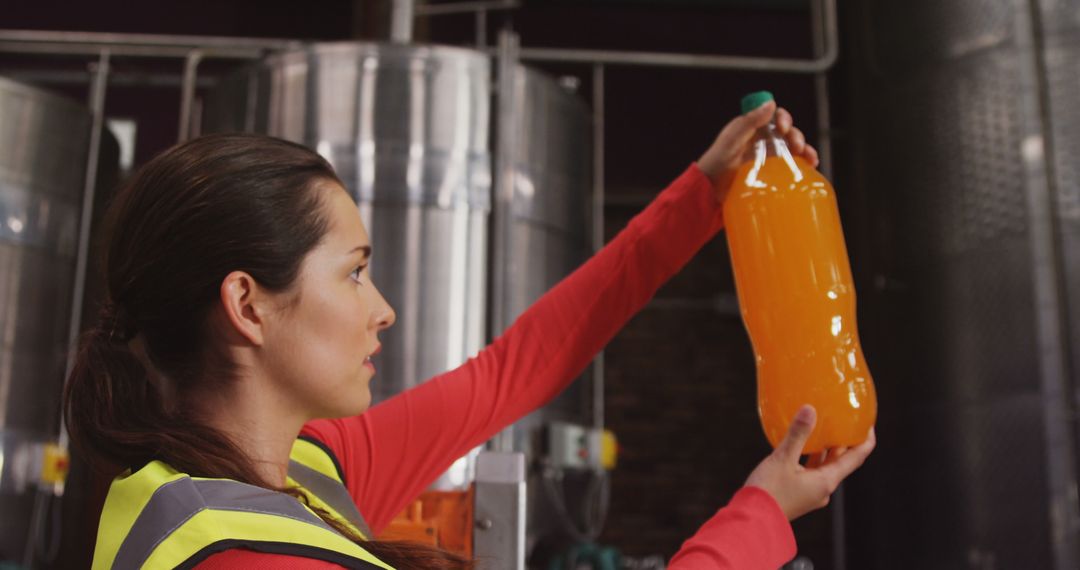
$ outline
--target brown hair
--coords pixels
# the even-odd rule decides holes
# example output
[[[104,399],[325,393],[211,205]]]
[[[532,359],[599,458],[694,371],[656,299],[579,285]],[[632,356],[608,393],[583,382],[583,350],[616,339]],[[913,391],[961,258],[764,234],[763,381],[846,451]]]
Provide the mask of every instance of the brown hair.
[[[162,384],[155,378],[167,378],[170,396],[181,402],[188,396],[231,381],[233,368],[219,350],[208,317],[216,302],[221,281],[232,271],[245,271],[270,291],[285,291],[294,283],[304,257],[319,244],[328,227],[316,183],[339,180],[328,162],[306,147],[270,137],[242,134],[204,136],[174,147],[154,158],[135,174],[110,207],[105,269],[107,297],[100,324],[82,337],[77,360],[64,390],[64,414],[73,442],[95,460],[134,470],[157,458],[189,475],[229,479],[270,488],[257,474],[250,459],[229,437],[201,421],[186,405],[165,406]],[[471,569],[472,563],[451,553],[418,544],[365,541],[327,514],[316,510],[323,519],[377,557],[399,569]],[[276,489],[304,499],[298,489]]]

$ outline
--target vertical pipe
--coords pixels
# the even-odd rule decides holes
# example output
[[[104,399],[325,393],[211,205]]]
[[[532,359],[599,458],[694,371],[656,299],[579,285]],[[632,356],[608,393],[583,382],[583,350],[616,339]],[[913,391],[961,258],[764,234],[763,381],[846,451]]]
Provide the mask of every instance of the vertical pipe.
[[[829,104],[829,94],[827,72],[822,71],[814,74],[814,82],[816,105],[816,119],[818,134],[816,147],[819,153],[820,163],[819,170],[828,177],[832,174],[831,122]],[[834,45],[839,44],[834,25],[831,38],[826,37],[830,32],[826,28],[826,9],[823,5],[823,0],[811,0],[811,22],[813,42],[813,52],[815,57],[821,57],[826,51],[827,42],[831,41]],[[831,9],[836,10],[834,4]],[[835,21],[835,14],[831,17]]]
[[[255,132],[256,116],[258,96],[258,90],[259,72],[256,70],[248,71],[246,87],[247,88],[246,97],[244,125],[244,132],[250,133]],[[370,228],[370,224],[365,223],[365,226]]]
[[[511,247],[512,229],[512,206],[514,194],[514,177],[518,148],[517,119],[519,115],[518,73],[519,37],[513,31],[503,30],[499,36],[497,83],[498,90],[496,156],[493,209],[493,272],[492,336],[500,335],[511,324],[510,299],[508,280],[515,270]],[[514,426],[510,426],[498,434],[493,441],[493,450],[503,452],[513,452],[513,436]]]
[[[604,137],[605,119],[605,68],[603,64],[593,64],[593,185],[592,208],[592,247],[594,254],[604,246],[604,207],[605,185],[604,159],[605,141]],[[602,351],[593,359],[593,425],[598,429],[603,429],[605,424],[604,394],[605,390],[604,373],[604,352]]]
[[[476,13],[476,47],[481,48],[486,47],[487,41],[487,36],[486,32],[487,26],[487,10],[480,8]]]
[[[827,178],[832,176],[832,155],[828,81],[826,72],[822,71],[814,74],[814,84],[816,107],[816,124],[818,133],[816,144],[820,160],[819,169]],[[834,494],[829,506],[832,546],[833,568],[837,570],[846,570],[845,492],[842,483]],[[810,17],[814,58],[820,58],[826,52],[827,42],[832,42],[834,49],[838,49],[838,41],[835,26],[828,28],[826,11],[830,9],[835,11],[835,4],[828,8],[823,5],[824,0],[811,0],[810,5]],[[831,17],[835,22],[835,14]]]
[[[391,19],[391,41],[395,43],[410,43],[413,38],[413,31],[415,6],[414,0],[393,0]]]
[[[65,370],[65,380],[73,368],[76,354],[74,349],[77,345],[82,324],[81,320],[89,249],[90,231],[96,188],[96,184],[101,138],[104,127],[104,112],[107,84],[110,67],[110,52],[108,48],[102,48],[97,63],[92,68],[92,80],[89,98],[89,104],[92,114],[92,124],[85,173],[77,252],[75,276],[72,293],[71,312],[68,334],[68,355]],[[60,443],[62,447],[67,448],[67,433],[61,417]]]
[[[196,49],[190,52],[185,59],[184,71],[182,84],[179,123],[178,130],[178,142],[184,142],[189,138],[191,131],[191,116],[196,84],[198,67],[203,57],[203,51]]]

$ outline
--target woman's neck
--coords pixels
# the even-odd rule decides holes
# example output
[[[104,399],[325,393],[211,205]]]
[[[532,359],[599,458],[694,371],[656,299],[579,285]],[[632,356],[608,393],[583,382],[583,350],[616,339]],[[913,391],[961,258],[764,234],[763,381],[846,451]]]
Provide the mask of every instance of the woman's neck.
[[[288,401],[251,378],[243,378],[231,383],[228,389],[200,398],[199,408],[205,421],[228,437],[248,458],[259,479],[258,483],[276,488],[285,487],[291,449],[306,419],[300,416],[294,406]]]

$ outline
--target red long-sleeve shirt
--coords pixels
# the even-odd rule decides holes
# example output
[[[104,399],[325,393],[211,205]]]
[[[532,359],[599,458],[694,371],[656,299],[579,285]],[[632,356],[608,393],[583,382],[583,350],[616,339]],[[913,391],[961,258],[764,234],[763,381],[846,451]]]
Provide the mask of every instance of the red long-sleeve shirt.
[[[683,267],[722,226],[721,209],[708,178],[693,164],[604,248],[535,303],[503,335],[463,365],[392,398],[353,418],[312,421],[302,431],[322,441],[335,453],[343,469],[348,490],[376,535],[455,460],[525,414],[550,401],[581,373],[593,357],[652,296],[663,283]],[[774,499],[761,489],[746,487],[682,546],[671,562],[670,569],[776,569],[795,555],[795,544],[790,525]],[[333,564],[312,559],[234,549],[214,555],[197,566],[201,570],[243,567],[306,569],[340,568]]]

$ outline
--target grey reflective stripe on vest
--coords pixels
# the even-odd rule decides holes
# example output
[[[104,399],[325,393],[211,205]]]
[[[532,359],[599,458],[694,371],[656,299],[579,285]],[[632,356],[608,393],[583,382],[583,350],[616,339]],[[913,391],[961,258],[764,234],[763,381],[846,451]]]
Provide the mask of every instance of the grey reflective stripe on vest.
[[[332,531],[331,527],[304,507],[292,496],[233,481],[217,480],[196,480],[184,477],[165,484],[158,488],[140,513],[130,531],[119,548],[112,567],[118,570],[140,568],[158,545],[196,514],[206,509],[251,512],[293,519],[321,527]]]
[[[364,534],[364,538],[369,540],[373,539],[373,535],[357,506],[346,488],[342,483],[316,470],[306,466],[295,460],[290,460],[289,471],[289,476],[324,502],[339,514],[345,518]]]

